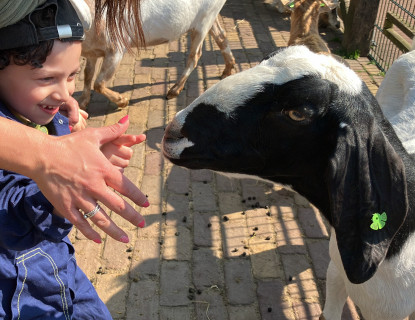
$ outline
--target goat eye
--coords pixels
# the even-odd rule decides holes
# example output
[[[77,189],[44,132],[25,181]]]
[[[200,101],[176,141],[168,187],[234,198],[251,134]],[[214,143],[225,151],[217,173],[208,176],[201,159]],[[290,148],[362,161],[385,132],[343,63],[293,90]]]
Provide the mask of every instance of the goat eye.
[[[307,118],[306,117],[302,112],[295,110],[289,110],[287,113],[287,114],[292,120],[297,121],[303,121]]]

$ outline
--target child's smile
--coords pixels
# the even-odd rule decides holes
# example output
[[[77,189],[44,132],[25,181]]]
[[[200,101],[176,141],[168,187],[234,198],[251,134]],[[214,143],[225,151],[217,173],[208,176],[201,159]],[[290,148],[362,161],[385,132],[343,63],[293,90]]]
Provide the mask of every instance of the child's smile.
[[[55,115],[59,110],[59,108],[62,104],[54,106],[48,105],[39,105],[39,106],[42,110],[48,114],[53,115]]]
[[[73,42],[63,42],[55,39],[54,45],[50,54],[44,63],[42,68],[34,68],[29,65],[20,66],[12,63],[3,70],[0,70],[0,101],[6,104],[7,107],[33,122],[37,124],[44,125],[50,122],[59,110],[59,107],[67,101],[74,92],[75,88],[75,78],[80,67],[79,60],[81,52],[81,42],[77,41]]]

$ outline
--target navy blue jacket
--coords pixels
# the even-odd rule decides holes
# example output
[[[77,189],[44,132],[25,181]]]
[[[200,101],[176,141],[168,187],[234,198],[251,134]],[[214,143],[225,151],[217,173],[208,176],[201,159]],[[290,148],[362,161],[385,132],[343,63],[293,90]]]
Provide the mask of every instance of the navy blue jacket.
[[[0,319],[111,319],[111,316],[90,282],[77,265],[74,255],[74,249],[67,236],[73,226],[69,221],[53,214],[53,206],[42,194],[34,181],[27,177],[10,171],[0,170]],[[69,134],[68,119],[58,113],[54,118],[52,122],[57,135]],[[5,106],[0,103],[0,116],[11,119],[16,121],[15,117]]]

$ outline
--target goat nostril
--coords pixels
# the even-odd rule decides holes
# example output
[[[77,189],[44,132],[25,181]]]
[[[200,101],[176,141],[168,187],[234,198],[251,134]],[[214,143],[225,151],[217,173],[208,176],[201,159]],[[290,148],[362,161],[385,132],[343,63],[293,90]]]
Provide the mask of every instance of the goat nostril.
[[[167,140],[178,140],[184,138],[184,136],[181,132],[180,127],[176,125],[174,121],[170,123],[165,130],[164,137]]]
[[[185,137],[179,132],[181,131],[171,130],[170,130],[165,133],[165,139],[168,140],[179,140]]]

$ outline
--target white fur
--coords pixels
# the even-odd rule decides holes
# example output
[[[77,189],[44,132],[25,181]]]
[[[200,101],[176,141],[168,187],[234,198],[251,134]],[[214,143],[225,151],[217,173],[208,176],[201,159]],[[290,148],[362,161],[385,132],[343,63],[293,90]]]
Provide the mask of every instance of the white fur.
[[[220,49],[225,62],[225,68],[221,77],[229,76],[234,68],[235,62],[226,37],[226,33],[219,23],[218,15],[226,0],[142,0],[140,10],[142,24],[146,46],[152,46],[180,39],[183,34],[190,33],[191,42],[185,69],[180,77],[167,94],[167,98],[173,98],[181,92],[189,75],[196,66],[198,61],[202,54],[202,47],[205,37],[209,32]],[[103,24],[99,26],[99,30],[95,30],[94,25],[87,35],[83,44],[82,55],[87,58],[87,64],[85,68],[85,84],[83,93],[79,100],[80,107],[85,109],[90,100],[92,79],[95,68],[96,59],[104,56],[104,61],[94,84],[94,89],[108,98],[120,107],[128,106],[128,100],[118,93],[106,88],[106,82],[111,79],[124,54],[125,48],[117,48],[110,40]],[[136,26],[130,24],[125,32],[129,35],[137,34]],[[94,0],[86,0],[91,9],[94,8]],[[126,16],[126,21],[132,21]]]
[[[415,51],[411,51],[400,56],[392,65],[387,72],[377,92],[376,97],[385,115],[391,123],[406,149],[410,153],[415,153]],[[415,40],[412,45],[415,46]]]
[[[307,75],[317,75],[338,85],[340,90],[355,95],[361,92],[362,81],[353,71],[330,56],[323,55],[312,53],[309,49],[304,46],[291,46],[277,53],[267,60],[265,60],[258,65],[239,74],[233,75],[217,83],[210,88],[185,109],[179,112],[176,116],[176,120],[183,125],[185,116],[196,106],[201,103],[214,104],[218,110],[228,115],[232,113],[233,109],[244,104],[245,101],[254,96],[263,89],[264,84],[271,83],[278,85],[297,79]]]
[[[183,34],[190,30],[195,29],[206,35],[213,23],[220,10],[223,6],[226,0],[196,0],[154,1],[144,0],[142,3],[142,14],[141,14],[143,29],[147,45],[158,44],[160,39],[164,39],[164,42],[177,39]]]
[[[329,249],[331,261],[327,273],[327,286],[326,301],[323,313],[326,320],[340,320],[343,308],[348,295],[352,300],[357,302],[365,320],[402,320],[415,309],[415,236],[414,234],[409,237],[399,254],[393,258],[384,260],[372,278],[362,284],[353,284],[348,280],[343,268],[338,248],[334,230],[332,228]]]

